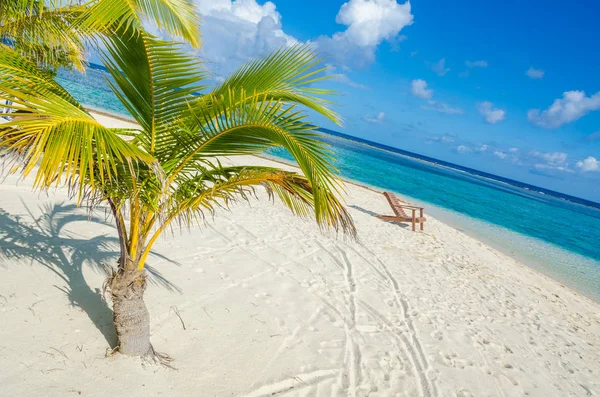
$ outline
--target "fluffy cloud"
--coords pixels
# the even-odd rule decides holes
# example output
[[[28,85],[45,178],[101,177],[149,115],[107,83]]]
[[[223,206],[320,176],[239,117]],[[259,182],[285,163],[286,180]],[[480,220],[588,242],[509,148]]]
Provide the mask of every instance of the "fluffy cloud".
[[[410,2],[399,4],[394,0],[352,0],[342,5],[335,21],[348,27],[344,33],[338,33],[338,36],[342,36],[361,47],[373,47],[378,45],[384,40],[391,40],[395,38],[403,27],[412,24],[413,20]]]
[[[581,169],[582,172],[599,171],[600,171],[600,160],[598,160],[594,157],[590,156],[585,159],[576,163],[576,166]]]
[[[454,115],[457,114],[462,114],[465,112],[459,108],[455,108],[443,102],[437,101],[432,99],[434,91],[427,88],[427,82],[421,79],[416,79],[411,82],[411,94],[414,96],[427,101],[427,105],[423,105],[422,108],[426,110],[431,110],[442,113]]]
[[[472,152],[472,149],[469,147],[465,145],[460,145],[455,149],[460,153],[467,153]]]
[[[254,0],[196,0],[196,4],[201,14],[206,15],[212,15],[220,13],[224,17],[228,19],[236,18],[257,24],[265,17],[270,17],[279,22],[280,17],[276,10],[276,6],[271,2],[267,2],[261,6]]]
[[[296,39],[284,31],[281,17],[274,2],[270,1],[261,4],[256,0],[194,0],[202,17],[201,27],[204,46],[200,53],[215,72],[214,79],[216,80],[231,73],[243,63],[283,47],[298,43]],[[338,66],[361,66],[374,60],[377,47],[385,40],[395,47],[406,36],[400,35],[400,31],[413,22],[410,2],[400,4],[395,0],[349,0],[341,6],[336,18],[337,22],[346,26],[346,29],[331,36],[322,36],[313,41],[312,45],[322,56],[329,57]],[[344,75],[340,75],[336,80],[354,87],[365,88],[360,84],[354,82]]]
[[[372,117],[371,116],[367,116],[365,117],[365,121],[372,123],[374,123],[379,124],[383,122],[385,117],[385,113],[383,112],[379,112],[376,116]]]
[[[550,164],[536,164],[535,163],[534,168],[540,170],[551,170],[564,172],[573,173],[574,171],[566,166],[558,165],[558,166]]]
[[[450,71],[450,68],[446,68],[445,65],[445,58],[441,58],[438,62],[431,64],[431,69],[439,76],[443,76]]]
[[[528,112],[528,120],[535,125],[547,128],[557,128],[565,124],[579,119],[591,111],[600,110],[600,91],[588,98],[584,91],[569,91],[563,93],[563,97],[555,100],[549,108],[543,111],[537,109],[533,109]]]
[[[487,68],[488,66],[488,65],[487,61],[483,60],[478,60],[480,61],[466,61],[465,63],[467,67],[471,69],[474,68]]]
[[[507,156],[507,154],[501,151],[494,151],[493,154],[498,157],[502,159],[505,159]]]
[[[422,99],[429,100],[433,97],[433,90],[427,88],[427,82],[421,79],[417,79],[412,81],[411,86],[411,91],[412,95]]]
[[[492,103],[488,101],[484,101],[477,104],[477,109],[482,116],[483,116],[487,122],[491,124],[495,124],[505,119],[506,111],[498,108],[494,108]]]
[[[509,152],[514,153],[518,152],[519,150],[518,148],[514,147],[513,147],[509,149]]]
[[[560,152],[546,153],[537,151],[533,151],[529,155],[545,160],[548,164],[560,165],[566,163],[568,155],[564,152]]]
[[[570,168],[567,161],[568,155],[563,152],[556,152],[548,153],[536,151],[530,152],[530,156],[544,161],[544,163],[539,163],[534,165],[535,168],[541,170],[556,170],[564,172],[573,172]]]
[[[531,67],[527,70],[526,74],[529,78],[534,79],[541,79],[543,78],[545,73],[544,70],[538,69],[536,69],[532,67]]]
[[[480,146],[477,150],[477,151],[482,152],[486,152],[489,148],[489,146],[484,144]]]
[[[218,70],[215,80],[229,74],[241,64],[259,56],[267,54],[279,48],[297,43],[297,40],[283,31],[281,21],[281,15],[277,12],[275,4],[269,1],[261,5],[255,0],[195,0],[203,20],[201,27],[203,38],[203,47],[201,55],[209,64],[213,64],[212,70]]]
[[[350,0],[341,6],[335,21],[347,27],[345,31],[335,33],[333,36],[321,36],[314,42],[321,52],[345,64],[355,64],[359,66],[373,61],[375,57],[375,52],[379,44],[386,40],[395,46],[403,37],[398,35],[403,28],[412,24],[414,18],[411,12],[411,5],[409,1],[401,5],[394,0]]]

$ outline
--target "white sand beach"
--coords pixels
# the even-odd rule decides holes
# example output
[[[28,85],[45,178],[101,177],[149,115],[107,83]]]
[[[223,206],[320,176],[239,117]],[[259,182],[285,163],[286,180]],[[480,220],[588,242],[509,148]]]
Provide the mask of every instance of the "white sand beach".
[[[91,217],[85,208],[76,208],[65,190],[42,194],[31,192],[31,181],[9,177],[0,184],[0,396],[372,396],[541,396],[600,396],[600,305],[428,215],[424,233],[413,233],[409,227],[380,221],[373,215],[392,213],[383,195],[348,183],[345,199],[359,232],[359,243],[320,231],[313,221],[295,218],[282,204],[270,202],[261,191],[258,199],[219,210],[190,232],[178,229],[157,243],[150,264],[155,274],[146,294],[154,348],[173,357],[174,370],[118,355],[105,356],[115,341],[110,303],[102,300],[103,264],[113,265],[118,255],[116,233],[108,212],[98,208]],[[239,163],[270,163],[266,159],[247,157],[227,160]],[[98,115],[105,124],[124,125],[120,120]]]

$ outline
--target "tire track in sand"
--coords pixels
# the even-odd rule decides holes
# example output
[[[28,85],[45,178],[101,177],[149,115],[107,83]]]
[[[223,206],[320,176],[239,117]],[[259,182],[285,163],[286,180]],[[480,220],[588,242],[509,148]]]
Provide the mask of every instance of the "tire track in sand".
[[[377,266],[358,251],[352,247],[346,246],[346,247],[375,269],[380,267],[379,275],[382,271],[390,285],[394,298],[399,309],[403,321],[409,329],[410,339],[407,338],[401,330],[387,319],[379,312],[370,306],[365,302],[360,302],[368,307],[370,312],[380,319],[401,341],[405,349],[410,355],[415,367],[415,374],[419,380],[421,387],[424,396],[437,396],[437,389],[435,384],[426,373],[429,369],[429,364],[417,335],[413,322],[408,313],[410,307],[400,291],[399,284],[383,261],[367,248],[362,246],[370,255],[374,257],[379,266]]]
[[[355,297],[356,287],[351,264],[345,266],[330,252],[321,245],[318,240],[314,240],[317,246],[328,254],[341,269],[345,271],[346,282],[350,290],[350,298],[352,302],[350,313],[350,320],[337,309],[334,304],[320,295],[309,290],[305,290],[316,298],[340,320],[344,327],[346,339],[344,358],[344,363],[347,367],[346,373],[350,376],[344,376],[344,372],[337,370],[337,373],[341,378],[342,389],[348,391],[348,395],[356,397],[357,393],[357,387],[360,383],[360,365],[361,357],[360,350],[354,339],[352,334],[356,332],[355,328],[356,316],[356,308]],[[283,384],[287,387],[274,391],[269,394],[257,394],[257,396],[278,394],[295,388],[302,385],[292,383],[290,386],[288,380],[263,386],[260,390],[270,390],[271,386]],[[276,270],[277,266],[265,260],[251,250],[238,245],[238,248],[243,250],[264,264]],[[289,258],[286,262],[295,264],[303,268],[307,267],[295,259],[291,258],[272,246],[270,249]],[[231,243],[236,243],[224,234],[213,227],[213,232],[219,235],[227,241]],[[302,282],[290,274],[283,275],[292,280],[300,286],[302,286]],[[244,231],[247,234],[255,238],[255,236],[242,226],[234,224],[233,226]],[[318,382],[324,378],[318,377],[315,381]],[[309,255],[314,255],[314,252]]]

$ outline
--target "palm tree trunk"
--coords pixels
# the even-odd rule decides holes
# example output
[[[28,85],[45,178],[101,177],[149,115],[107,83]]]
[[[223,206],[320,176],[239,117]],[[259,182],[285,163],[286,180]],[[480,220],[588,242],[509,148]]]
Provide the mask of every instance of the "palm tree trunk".
[[[120,269],[107,281],[112,295],[114,317],[113,318],[118,340],[118,350],[123,354],[131,356],[150,357],[154,357],[154,350],[150,342],[149,314],[143,298],[146,287],[146,279],[145,270],[128,270]]]

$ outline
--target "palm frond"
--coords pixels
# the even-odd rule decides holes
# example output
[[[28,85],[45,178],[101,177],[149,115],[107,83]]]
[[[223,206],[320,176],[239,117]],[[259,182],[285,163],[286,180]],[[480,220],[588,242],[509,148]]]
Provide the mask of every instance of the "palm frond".
[[[323,97],[334,95],[335,91],[314,87],[315,84],[331,77],[324,74],[326,67],[320,67],[321,60],[314,51],[305,45],[299,44],[283,48],[266,57],[250,62],[242,67],[213,91],[213,97],[232,95],[239,95],[243,90],[246,94],[245,100],[252,99],[251,94],[269,100],[282,101],[302,105],[323,115],[338,124],[342,123],[340,116],[329,108],[333,103]],[[201,100],[211,100],[210,96]],[[239,102],[242,98],[235,97]]]
[[[162,147],[163,141],[180,121],[182,114],[188,108],[187,101],[191,98],[193,93],[203,88],[199,84],[203,76],[197,59],[183,51],[181,44],[164,41],[156,38],[145,32],[130,37],[118,35],[106,41],[107,53],[104,57],[104,63],[116,83],[108,82],[117,96],[130,113],[142,127],[142,131],[136,138],[148,152],[154,154],[157,147]]]
[[[276,196],[296,215],[306,218],[312,214],[317,214],[316,205],[322,204],[315,197],[313,187],[305,176],[294,172],[284,171],[278,168],[258,166],[232,166],[224,167],[214,164],[208,168],[201,167],[196,174],[179,181],[176,189],[170,197],[167,220],[178,219],[183,223],[188,225],[204,216],[205,212],[212,212],[216,206],[228,204],[241,199],[248,200],[253,193],[253,189],[258,186],[264,187],[271,197]],[[328,192],[323,198],[326,202],[327,211],[318,212],[316,220],[321,227],[333,227],[336,231],[340,229],[355,236],[356,231],[351,218],[335,194]]]
[[[0,80],[0,99],[13,101],[11,106],[15,111],[13,121],[0,125],[0,148],[2,152],[17,153],[22,156],[20,167],[23,174],[27,175],[37,168],[34,186],[44,188],[64,182],[73,184],[87,179],[91,188],[95,188],[114,177],[118,163],[136,160],[153,161],[152,157],[119,137],[120,129],[109,129],[99,123],[57,83],[35,65],[21,57],[8,47],[3,46],[0,50],[0,76],[11,76]],[[95,169],[99,172],[100,180],[94,179]]]
[[[335,217],[341,214],[331,206],[331,197],[341,192],[340,183],[336,176],[337,171],[333,165],[331,153],[324,142],[320,141],[312,126],[304,121],[305,113],[296,110],[294,105],[286,107],[282,101],[276,101],[251,95],[249,100],[243,90],[238,94],[229,93],[218,98],[213,95],[206,102],[194,103],[196,107],[191,109],[193,120],[200,129],[199,133],[178,134],[179,141],[172,149],[169,161],[161,164],[171,182],[177,179],[179,174],[193,170],[195,162],[212,157],[257,153],[275,145],[288,151],[294,158],[311,187],[315,218],[320,223],[336,224]]]
[[[95,0],[81,18],[81,26],[86,29],[103,32],[109,35],[115,31],[132,31],[136,33],[144,31],[143,24],[146,18],[170,34],[182,38],[198,49],[201,44],[201,36],[199,27],[200,19],[193,1],[189,0]]]
[[[191,121],[197,128],[178,134],[178,141],[174,143],[168,161],[162,165],[167,174],[174,177],[189,165],[202,158],[260,153],[270,147],[279,146],[289,151],[294,157],[303,171],[310,179],[314,172],[318,172],[325,179],[331,182],[336,171],[331,162],[332,158],[326,144],[318,140],[319,135],[313,131],[313,126],[305,122],[306,114],[292,106],[286,106],[280,101],[275,101],[253,95],[248,97],[243,90],[238,94],[230,93],[229,95],[218,98],[212,94],[207,102],[191,104],[196,108],[191,108]]]
[[[62,66],[74,67],[83,71],[86,54],[84,40],[90,37],[88,33],[78,28],[78,25],[74,23],[86,8],[74,2],[41,1],[21,0],[3,0],[0,9],[0,37],[4,42],[9,44],[23,56],[34,61],[39,64],[55,68]]]

